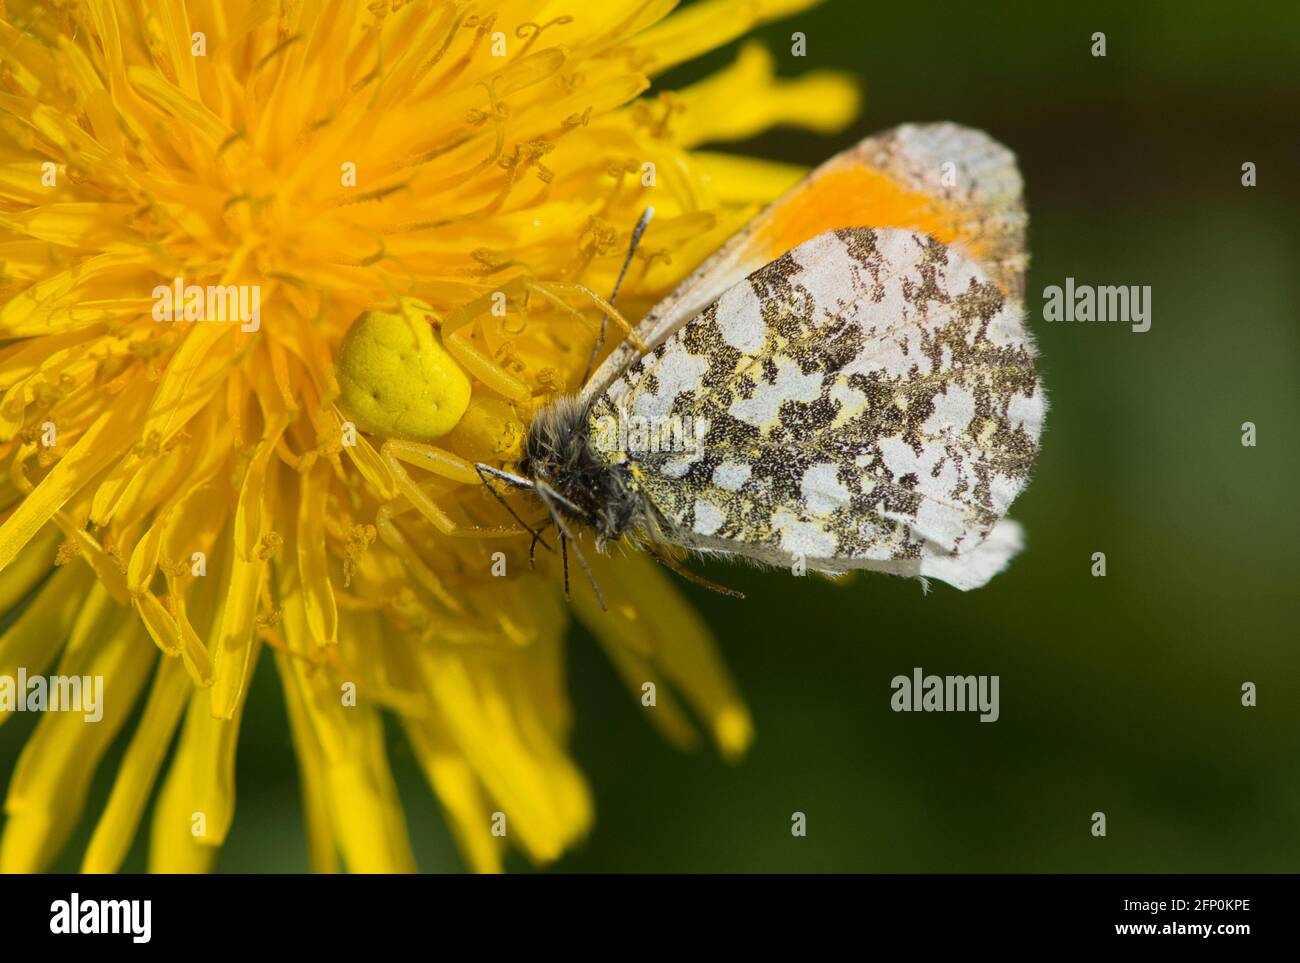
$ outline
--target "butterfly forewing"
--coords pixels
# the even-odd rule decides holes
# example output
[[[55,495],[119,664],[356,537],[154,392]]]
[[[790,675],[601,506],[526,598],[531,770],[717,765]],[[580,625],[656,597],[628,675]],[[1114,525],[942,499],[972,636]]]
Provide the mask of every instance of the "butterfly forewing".
[[[649,450],[625,444],[611,457],[626,461],[639,488],[662,522],[662,537],[691,548],[734,553],[776,565],[803,558],[810,568],[831,571],[871,566],[907,574],[932,574],[966,588],[983,582],[1019,547],[1018,531],[1001,520],[1033,467],[1045,409],[1033,351],[1015,305],[974,261],[928,235],[900,229],[854,229],[825,233],[798,246],[734,285],[613,381],[592,407],[592,419],[684,424],[689,445]],[[974,559],[985,541],[997,558]]]
[[[828,231],[855,227],[902,228],[928,234],[978,263],[1012,301],[1022,300],[1026,260],[1024,242],[1026,219],[1022,201],[1022,182],[1013,153],[983,132],[951,123],[900,126],[870,137],[825,162],[788,193],[766,208],[641,320],[636,331],[642,342],[654,348],[712,301],[759,268],[806,241]],[[583,400],[595,399],[637,356],[632,344],[626,343],[616,348],[583,389]]]

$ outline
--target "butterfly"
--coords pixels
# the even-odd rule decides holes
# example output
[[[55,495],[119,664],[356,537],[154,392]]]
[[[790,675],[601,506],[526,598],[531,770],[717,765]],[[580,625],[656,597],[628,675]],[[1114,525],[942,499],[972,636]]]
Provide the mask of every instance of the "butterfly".
[[[575,396],[555,400],[533,416],[516,473],[479,464],[478,473],[533,492],[548,510],[565,550],[579,528],[593,532],[598,547],[626,540],[667,561],[664,547],[834,575],[860,569],[943,581],[963,591],[983,586],[1024,546],[1021,526],[1005,517],[1036,460],[1047,404],[1023,310],[1026,217],[1015,155],[982,132],[947,123],[902,126],[874,136],[829,160],[755,218],[647,315],[635,329],[645,353],[627,341],[614,349]]]

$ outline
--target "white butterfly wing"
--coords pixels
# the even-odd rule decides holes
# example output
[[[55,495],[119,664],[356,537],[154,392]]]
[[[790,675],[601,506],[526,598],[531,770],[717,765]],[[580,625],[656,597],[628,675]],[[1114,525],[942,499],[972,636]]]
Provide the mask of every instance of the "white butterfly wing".
[[[981,265],[1012,302],[1023,300],[1025,216],[1022,200],[1022,182],[1013,153],[983,132],[950,123],[899,126],[866,139],[824,163],[787,194],[771,204],[707,260],[638,323],[637,335],[650,349],[657,346],[712,301],[769,262],[807,240],[831,230],[857,227],[904,228],[932,235]],[[636,357],[636,350],[627,342],[615,348],[580,393],[583,402],[596,398]]]
[[[1023,543],[1017,526],[1003,519],[1035,463],[1046,405],[1021,311],[975,262],[930,237],[905,230],[856,229],[823,234],[795,248],[729,289],[616,379],[593,406],[592,417],[684,424],[699,444],[689,451],[628,450],[624,454],[637,484],[662,521],[662,537],[687,547],[787,566],[800,559],[810,569],[834,573],[861,568],[937,578],[964,589],[984,584]]]

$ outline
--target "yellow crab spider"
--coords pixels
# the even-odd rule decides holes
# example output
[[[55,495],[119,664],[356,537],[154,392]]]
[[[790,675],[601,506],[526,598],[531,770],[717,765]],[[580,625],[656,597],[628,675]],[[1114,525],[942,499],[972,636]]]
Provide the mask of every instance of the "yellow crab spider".
[[[481,484],[481,477],[471,463],[452,452],[430,443],[454,430],[470,405],[471,388],[468,376],[432,332],[438,316],[430,306],[413,298],[400,298],[395,310],[374,310],[363,313],[352,323],[340,346],[337,367],[340,389],[339,406],[361,431],[387,438],[380,452],[401,494],[444,535],[459,537],[503,537],[521,534],[516,528],[481,526],[453,519],[406,470],[405,463],[421,467],[444,479],[463,484]]]
[[[379,452],[406,504],[390,502],[379,508],[376,523],[386,543],[409,561],[416,560],[393,517],[413,508],[445,535],[480,538],[532,534],[529,561],[538,545],[554,552],[541,534],[550,523],[556,526],[568,596],[568,547],[570,542],[603,610],[604,601],[578,544],[556,505],[580,516],[583,510],[540,478],[527,478],[480,462],[473,463],[431,442],[456,430],[471,407],[471,386],[467,370],[502,397],[516,403],[530,404],[533,395],[527,384],[514,377],[470,340],[469,327],[480,304],[474,301],[452,313],[446,325],[429,304],[403,296],[393,309],[370,310],[358,316],[345,335],[338,356],[339,407],[361,430],[386,438]],[[631,344],[643,353],[646,348],[625,318],[613,306],[639,241],[655,211],[647,207],[635,228],[609,302],[578,282],[537,283],[520,277],[505,284],[537,295],[586,324],[589,319],[564,301],[562,294],[582,295],[602,309],[600,324],[590,326],[597,336],[588,361],[588,375],[598,356],[610,320],[624,329]],[[447,483],[467,484],[482,483],[521,528],[485,526],[453,519],[435,500],[447,491]],[[494,483],[534,492],[547,508],[551,518],[538,530],[523,520]],[[498,455],[519,447],[506,429],[493,444]],[[405,464],[421,466],[436,477],[417,484],[406,470]],[[468,423],[485,418],[491,422],[488,399],[479,400]],[[436,579],[428,578],[425,585],[437,595]],[[550,407],[546,424],[558,417]],[[512,413],[504,424],[518,424]],[[439,328],[443,338],[434,337],[433,327]]]

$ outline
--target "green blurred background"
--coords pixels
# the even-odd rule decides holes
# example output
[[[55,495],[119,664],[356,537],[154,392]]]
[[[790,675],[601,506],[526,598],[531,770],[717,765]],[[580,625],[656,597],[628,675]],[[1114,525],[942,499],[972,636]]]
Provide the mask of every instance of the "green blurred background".
[[[1036,477],[1013,511],[1028,531],[1029,549],[985,589],[970,594],[877,576],[842,587],[726,566],[709,574],[751,594],[740,603],[682,585],[714,628],[757,723],[755,746],[740,765],[674,751],[653,732],[591,638],[574,630],[568,681],[577,716],[573,750],[594,791],[597,821],[590,837],[554,867],[558,871],[1295,871],[1300,869],[1300,663],[1297,547],[1300,543],[1300,225],[1300,7],[1295,3],[886,3],[838,1],[759,31],[789,74],[830,66],[860,75],[867,97],[861,122],[834,139],[781,131],[724,149],[813,165],[868,133],[906,121],[951,120],[986,129],[1020,155],[1030,214],[1029,312],[1052,405]],[[295,767],[275,671],[260,667],[240,735],[238,812],[217,868],[227,872],[307,869]],[[1043,323],[1042,288],[1070,276],[1082,283],[1151,285],[1154,324],[1144,335],[1120,325]],[[894,714],[889,679],[916,666],[940,674],[999,674],[1001,720],[981,725],[972,714]],[[462,866],[408,746],[396,736],[389,745],[421,869],[445,872]],[[32,725],[19,718],[0,729],[0,778],[6,779]],[[734,57],[734,46],[665,78],[665,88],[694,80]],[[91,813],[103,802],[119,752],[106,758],[91,794]],[[72,839],[58,868],[76,870],[90,825]],[[789,58],[791,31],[807,33],[808,57]],[[1257,683],[1259,706],[1240,706],[1242,682]],[[791,837],[790,814],[807,813],[808,836]],[[1258,447],[1241,446],[1241,422],[1256,422]],[[1091,577],[1091,554],[1106,552],[1108,577]],[[1107,838],[1092,837],[1090,814],[1107,813]],[[1240,186],[1243,162],[1257,164],[1258,187]],[[1106,32],[1107,57],[1089,55],[1093,32]],[[142,832],[126,868],[145,866]]]

